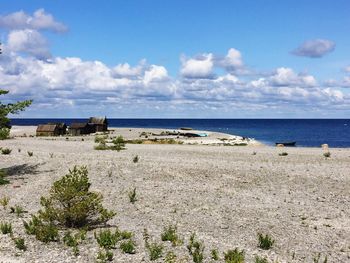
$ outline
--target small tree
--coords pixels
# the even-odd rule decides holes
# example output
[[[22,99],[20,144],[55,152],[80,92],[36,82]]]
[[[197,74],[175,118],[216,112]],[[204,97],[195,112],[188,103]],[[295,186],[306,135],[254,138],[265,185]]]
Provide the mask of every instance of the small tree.
[[[76,228],[81,227],[90,226],[106,222],[113,217],[115,213],[104,208],[101,203],[103,198],[101,194],[99,193],[89,191],[90,186],[87,168],[83,166],[79,167],[75,166],[69,173],[62,178],[54,183],[50,191],[50,197],[41,197],[41,205],[43,206],[43,210],[39,210],[39,218],[44,221],[63,226]]]
[[[8,117],[9,114],[17,114],[21,111],[22,111],[32,103],[32,100],[25,100],[27,101],[23,101],[12,104],[12,103],[8,104],[4,104],[0,102],[0,140],[7,139],[9,136],[9,132],[11,128],[10,124],[10,120]],[[0,95],[3,95],[8,94],[9,91],[0,89]]]

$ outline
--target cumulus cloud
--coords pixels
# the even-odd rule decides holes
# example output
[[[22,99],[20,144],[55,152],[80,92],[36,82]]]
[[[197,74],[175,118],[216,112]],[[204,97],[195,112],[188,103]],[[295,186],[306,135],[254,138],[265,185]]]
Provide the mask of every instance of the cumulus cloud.
[[[46,13],[44,9],[38,9],[32,14],[34,15],[29,15],[22,11],[15,12],[4,16],[0,16],[0,28],[3,28],[11,30],[25,29],[42,30],[49,30],[57,32],[63,32],[67,30],[67,26],[62,23],[55,21],[54,17],[50,13]]]
[[[183,56],[182,61],[181,75],[186,78],[211,78],[213,75],[213,66],[214,68],[213,54],[209,53],[210,54],[205,54],[192,58],[187,59]]]
[[[306,41],[297,48],[296,49],[292,51],[292,54],[299,56],[301,56],[313,58],[318,58],[322,57],[328,53],[332,52],[335,48],[336,45],[333,41],[325,39],[313,39],[315,40],[310,40]]]
[[[288,68],[281,67],[281,68],[276,69],[272,76],[270,76],[268,80],[271,86],[296,86],[307,87],[311,87],[316,85],[316,81],[314,77],[310,75],[302,74],[296,74],[292,69]]]
[[[34,56],[40,59],[48,59],[51,55],[49,49],[48,42],[38,31],[29,29],[23,30],[15,30],[10,32],[8,36],[7,47],[10,51],[17,52],[24,52]]]
[[[217,66],[222,67],[228,71],[229,72],[235,72],[243,68],[243,62],[241,52],[234,48],[230,48],[228,51],[227,55],[223,58],[216,58],[216,62]]]

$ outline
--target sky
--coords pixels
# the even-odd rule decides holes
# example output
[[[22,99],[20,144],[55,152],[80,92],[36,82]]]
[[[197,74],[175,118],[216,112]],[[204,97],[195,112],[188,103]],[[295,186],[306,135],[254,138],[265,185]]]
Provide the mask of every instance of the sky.
[[[350,108],[350,2],[346,0],[303,0],[244,0],[239,1],[177,0],[79,1],[66,1],[13,0],[0,2],[0,39],[2,43],[2,53],[0,57],[0,89],[10,90],[9,94],[1,98],[4,103],[33,98],[33,105],[16,117],[35,118],[107,116],[117,118],[349,118]]]

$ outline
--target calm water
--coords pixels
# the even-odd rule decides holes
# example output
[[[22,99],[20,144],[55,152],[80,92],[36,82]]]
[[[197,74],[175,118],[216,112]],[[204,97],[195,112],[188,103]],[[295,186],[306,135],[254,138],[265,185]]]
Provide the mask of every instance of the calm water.
[[[268,144],[273,144],[278,141],[296,141],[298,146],[304,146],[319,147],[322,143],[327,143],[332,147],[350,147],[350,119],[109,119],[109,125],[112,127],[129,127],[146,128],[150,127],[159,128],[166,128],[175,129],[181,127],[191,127],[196,129],[223,132],[231,134],[254,138]],[[76,121],[83,122],[87,119],[12,119],[12,125],[36,125],[48,122],[64,122],[68,124]]]

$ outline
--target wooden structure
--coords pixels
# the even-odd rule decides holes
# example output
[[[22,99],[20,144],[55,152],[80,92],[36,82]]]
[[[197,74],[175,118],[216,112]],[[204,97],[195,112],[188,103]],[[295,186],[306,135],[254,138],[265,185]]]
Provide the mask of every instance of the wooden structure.
[[[36,132],[36,136],[55,136],[64,135],[66,132],[66,125],[64,124],[57,124],[51,123],[53,124],[44,124],[38,125]]]
[[[68,130],[68,133],[73,136],[76,136],[89,134],[93,132],[91,125],[90,125],[87,123],[73,123],[69,126]]]
[[[108,127],[108,122],[106,117],[90,117],[88,123],[92,128],[93,130],[93,132],[102,132],[107,131]]]

